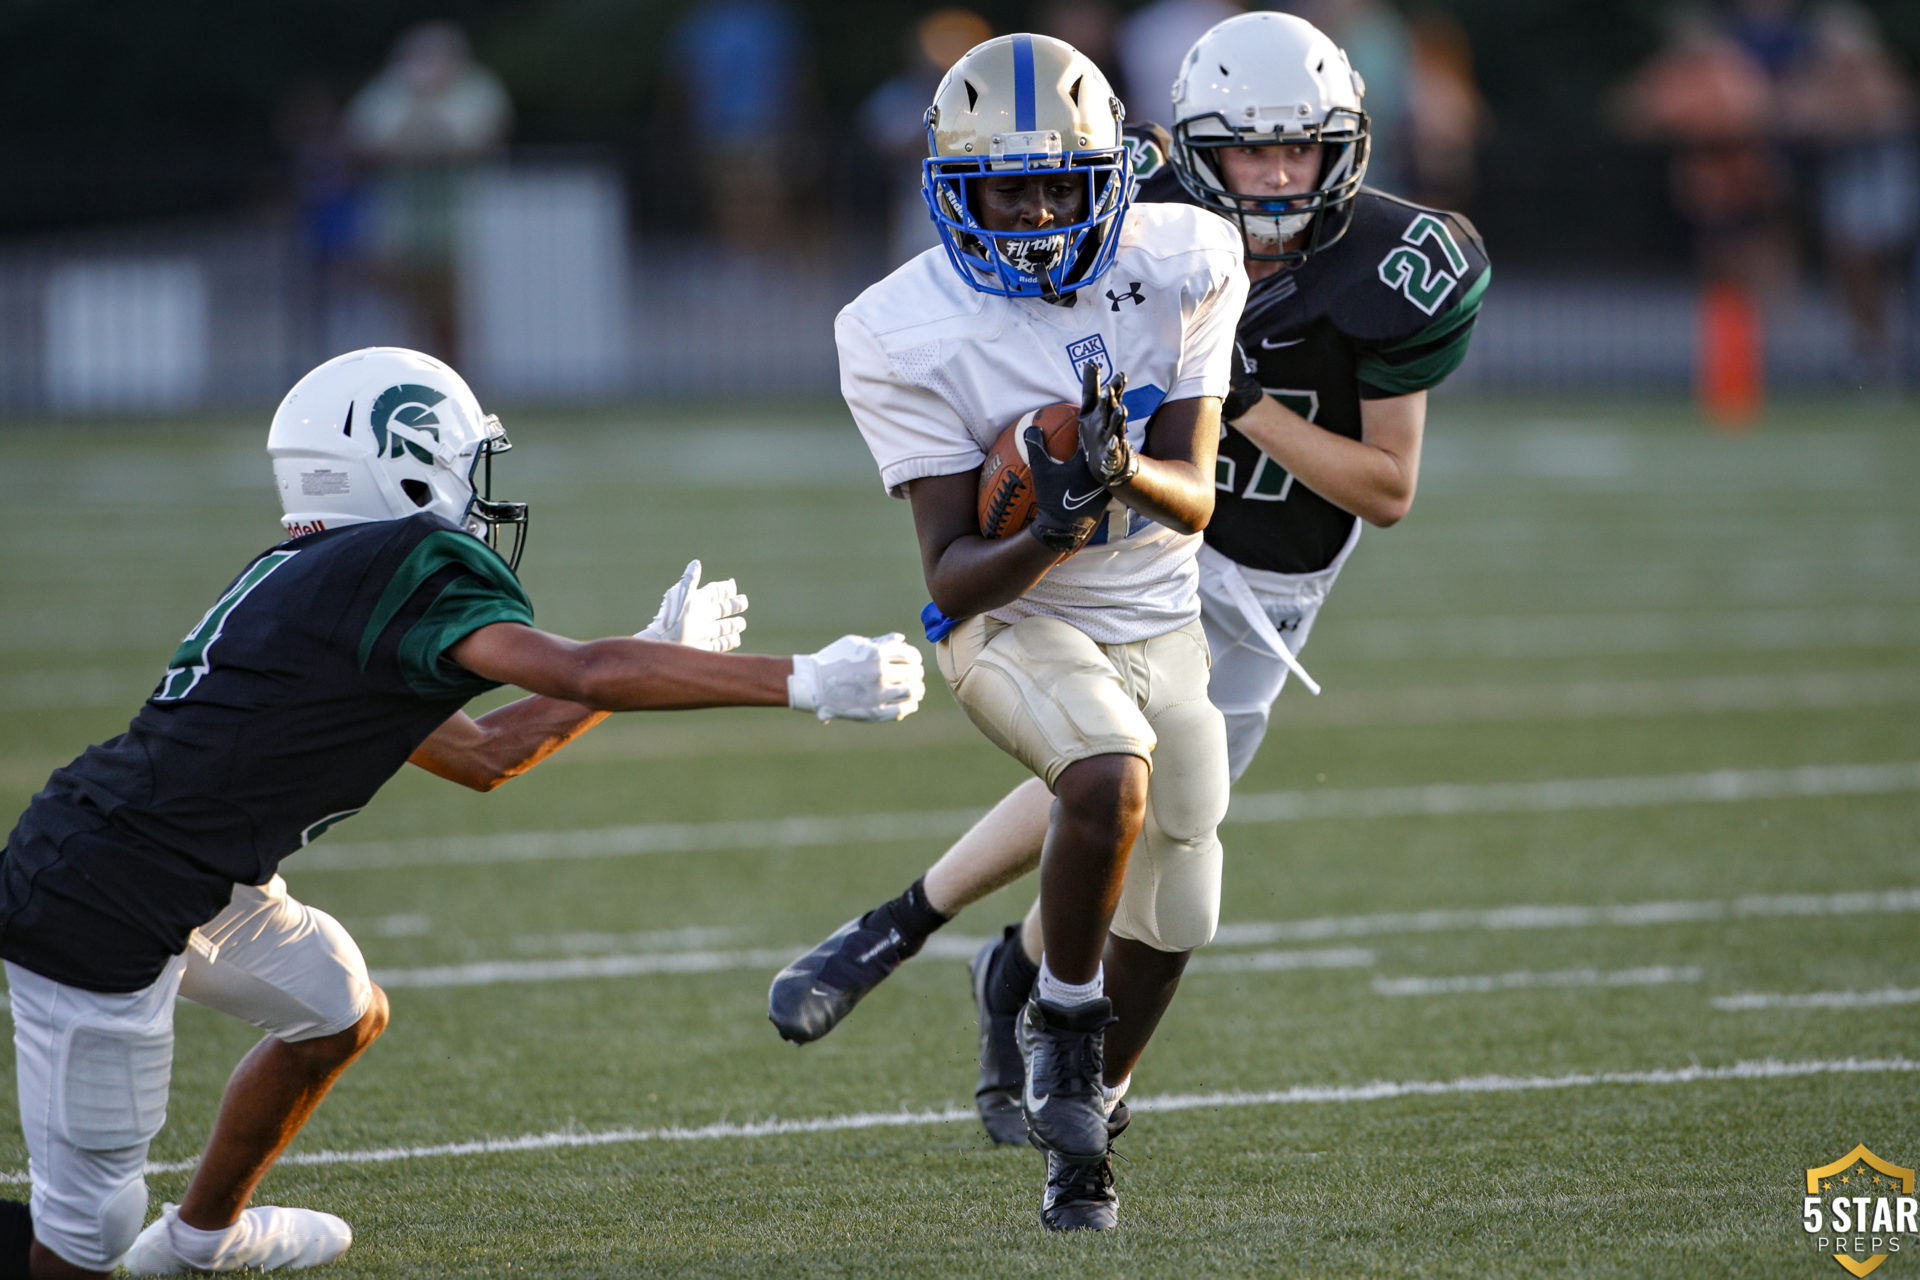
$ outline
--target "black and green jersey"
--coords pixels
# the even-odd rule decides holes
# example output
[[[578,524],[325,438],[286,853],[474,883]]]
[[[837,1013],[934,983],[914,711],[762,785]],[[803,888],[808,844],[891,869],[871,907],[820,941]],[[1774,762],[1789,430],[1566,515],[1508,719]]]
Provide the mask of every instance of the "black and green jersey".
[[[1490,276],[1484,245],[1472,224],[1461,215],[1422,207],[1373,189],[1361,189],[1347,234],[1330,248],[1253,284],[1236,333],[1242,347],[1256,363],[1258,380],[1277,400],[1322,428],[1356,440],[1361,437],[1360,402],[1422,391],[1441,383],[1463,360]],[[1356,518],[1308,489],[1239,432],[1226,427],[1220,443],[1215,511],[1205,534],[1208,545],[1252,568],[1292,574],[1317,572],[1330,564],[1346,544]],[[1188,199],[1166,158],[1166,134],[1155,125],[1130,127],[1127,142],[1142,201]]]
[[[0,956],[67,985],[105,992],[137,991],[152,982],[193,931],[225,907],[235,885],[264,883],[284,858],[363,807],[428,735],[472,697],[497,686],[452,663],[445,651],[480,627],[497,622],[532,623],[532,605],[508,567],[486,544],[433,514],[348,526],[284,542],[251,561],[180,644],[152,695],[123,734],[86,752],[53,775],[12,832],[0,863]]]

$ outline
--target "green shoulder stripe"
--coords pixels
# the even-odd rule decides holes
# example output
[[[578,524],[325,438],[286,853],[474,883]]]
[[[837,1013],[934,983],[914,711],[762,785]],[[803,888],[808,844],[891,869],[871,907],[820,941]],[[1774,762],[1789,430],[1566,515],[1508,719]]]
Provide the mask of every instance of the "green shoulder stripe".
[[[533,623],[532,605],[520,584],[497,553],[475,537],[452,530],[439,530],[428,535],[410,552],[379,598],[359,645],[359,664],[365,669],[381,636],[426,582],[450,567],[461,569],[408,628],[397,649],[401,671],[409,686],[423,696],[472,696],[497,686],[441,661],[446,650],[480,627],[496,622]]]
[[[1356,371],[1360,382],[1391,395],[1404,395],[1433,387],[1450,375],[1465,358],[1471,335],[1491,274],[1490,268],[1483,271],[1459,300],[1430,324],[1406,339],[1360,353]]]

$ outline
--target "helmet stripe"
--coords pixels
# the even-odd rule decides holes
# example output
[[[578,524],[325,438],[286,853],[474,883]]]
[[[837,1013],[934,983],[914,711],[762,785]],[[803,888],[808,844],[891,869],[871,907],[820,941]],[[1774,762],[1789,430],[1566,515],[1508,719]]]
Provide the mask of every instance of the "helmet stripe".
[[[1020,34],[1013,37],[1015,114],[1015,130],[1028,133],[1035,129],[1035,80],[1033,43],[1030,35]]]

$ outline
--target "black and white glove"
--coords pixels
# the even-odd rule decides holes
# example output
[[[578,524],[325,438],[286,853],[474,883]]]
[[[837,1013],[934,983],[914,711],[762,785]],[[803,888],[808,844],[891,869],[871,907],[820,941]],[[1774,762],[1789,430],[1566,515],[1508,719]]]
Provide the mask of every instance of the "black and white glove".
[[[1054,460],[1048,451],[1043,433],[1039,425],[1029,425],[1025,434],[1026,453],[1034,489],[1034,517],[1027,527],[1031,535],[1052,551],[1070,553],[1078,550],[1095,531],[1109,504],[1109,492],[1093,475],[1080,449],[1065,461]]]
[[[681,578],[664,594],[657,614],[645,629],[636,633],[636,638],[684,645],[713,652],[726,653],[740,646],[749,599],[738,591],[733,578],[700,585],[702,563],[697,559],[689,562]]]
[[[1117,374],[1109,384],[1101,385],[1097,363],[1089,360],[1083,367],[1083,394],[1079,424],[1079,435],[1081,451],[1095,479],[1104,486],[1111,487],[1128,483],[1138,471],[1139,459],[1127,439],[1127,411],[1123,401],[1127,380],[1125,372]]]
[[[795,709],[813,712],[822,722],[838,719],[874,722],[900,720],[916,711],[926,692],[922,654],[899,632],[874,638],[846,635],[814,654],[793,656],[793,673],[788,677],[789,705]]]
[[[1258,382],[1256,364],[1236,339],[1231,362],[1230,389],[1222,401],[1221,412],[1222,420],[1230,423],[1240,418],[1254,407],[1266,394],[1264,387]]]

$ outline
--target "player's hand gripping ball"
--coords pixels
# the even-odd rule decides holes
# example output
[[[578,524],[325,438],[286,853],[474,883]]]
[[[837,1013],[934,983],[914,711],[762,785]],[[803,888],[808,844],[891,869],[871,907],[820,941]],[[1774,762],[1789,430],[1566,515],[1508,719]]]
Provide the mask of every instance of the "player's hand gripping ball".
[[[1038,425],[1044,434],[1049,454],[1057,461],[1069,461],[1079,448],[1078,427],[1080,406],[1068,403],[1055,403],[1030,411],[1004,430],[993,443],[982,466],[978,494],[979,527],[983,538],[1000,538],[1020,531],[1035,518],[1035,492],[1024,439],[1028,426]]]

